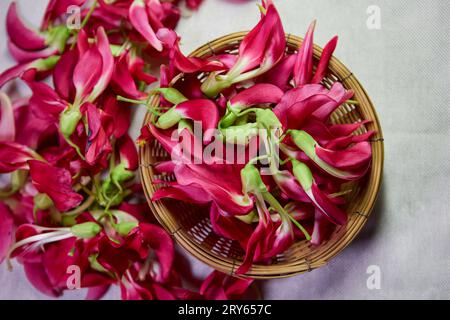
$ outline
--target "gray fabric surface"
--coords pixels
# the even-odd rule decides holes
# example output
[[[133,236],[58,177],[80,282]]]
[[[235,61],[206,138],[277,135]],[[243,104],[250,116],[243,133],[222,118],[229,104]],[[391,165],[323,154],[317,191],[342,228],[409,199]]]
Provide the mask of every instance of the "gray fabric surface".
[[[310,21],[318,18],[315,42],[323,46],[335,33],[341,37],[335,55],[355,74],[366,89],[376,106],[384,132],[386,154],[383,186],[375,210],[358,238],[340,255],[323,268],[294,278],[261,282],[265,299],[390,299],[450,299],[450,221],[449,217],[450,173],[450,93],[450,1],[439,0],[273,0],[279,9],[286,31],[298,35],[303,35]],[[231,32],[250,29],[258,19],[255,1],[233,4],[225,0],[206,0],[200,10],[180,23],[178,30],[183,39],[182,49],[187,53],[206,42]],[[3,264],[0,268],[0,299],[41,299],[45,297],[34,290],[27,282],[20,267],[16,267],[11,274]],[[7,53],[4,24],[8,0],[0,0],[0,71],[13,64]],[[46,0],[18,0],[20,9],[29,20],[37,24],[45,7]],[[370,30],[366,27],[367,9],[372,4],[381,8],[381,30]],[[369,275],[365,272],[370,265],[380,266],[381,274],[381,290],[369,290],[366,284]],[[207,274],[209,268],[191,258],[196,274]],[[144,109],[135,114],[133,131],[136,136],[142,120]],[[79,298],[84,295],[80,292],[69,292],[64,298]],[[119,298],[118,289],[113,289],[106,298]]]

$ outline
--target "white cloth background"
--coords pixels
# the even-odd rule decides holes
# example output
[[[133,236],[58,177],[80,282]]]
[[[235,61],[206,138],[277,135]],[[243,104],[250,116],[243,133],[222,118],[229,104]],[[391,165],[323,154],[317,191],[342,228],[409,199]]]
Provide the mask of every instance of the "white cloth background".
[[[443,0],[274,0],[282,17],[286,31],[298,35],[303,35],[312,19],[318,19],[315,42],[323,46],[335,33],[341,37],[335,54],[356,76],[367,90],[377,109],[385,136],[385,165],[383,186],[375,210],[360,235],[345,251],[321,269],[294,278],[261,282],[264,298],[269,299],[407,299],[450,299],[450,180],[450,93],[450,1]],[[182,37],[182,49],[186,54],[206,42],[231,32],[251,29],[258,19],[256,0],[236,4],[226,0],[205,0],[204,5],[190,17],[182,20],[177,30]],[[0,299],[42,299],[47,298],[30,287],[19,265],[11,274],[3,264],[0,268]],[[5,17],[10,0],[0,0],[0,71],[13,64],[6,50]],[[29,20],[37,25],[45,8],[46,0],[19,0],[19,9]],[[365,272],[371,264],[381,268],[381,290],[369,290],[365,284],[369,275]],[[381,30],[369,30],[366,25],[368,15],[366,11],[370,5],[377,5],[381,10]],[[143,109],[135,113],[132,131],[137,136],[144,113]],[[192,259],[196,274],[206,274],[210,268]],[[64,298],[82,298],[82,292],[69,292]],[[116,287],[108,293],[107,298],[120,298]]]

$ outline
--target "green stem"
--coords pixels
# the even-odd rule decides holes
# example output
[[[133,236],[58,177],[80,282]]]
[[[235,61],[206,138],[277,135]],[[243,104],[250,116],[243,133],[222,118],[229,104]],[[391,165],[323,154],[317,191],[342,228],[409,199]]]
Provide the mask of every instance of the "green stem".
[[[83,20],[81,24],[81,29],[85,27],[90,18],[94,11],[97,5],[98,1],[99,0],[94,0],[93,4],[92,5],[87,14]]]
[[[146,104],[147,99],[144,100],[130,99],[119,95],[115,98],[119,101],[126,102],[134,104],[143,105],[141,104]]]
[[[276,198],[270,193],[266,192],[262,194],[264,198],[270,205],[272,207],[281,214],[288,217],[302,232],[305,236],[308,241],[311,240],[311,237],[305,228],[288,213],[285,210],[280,204]]]

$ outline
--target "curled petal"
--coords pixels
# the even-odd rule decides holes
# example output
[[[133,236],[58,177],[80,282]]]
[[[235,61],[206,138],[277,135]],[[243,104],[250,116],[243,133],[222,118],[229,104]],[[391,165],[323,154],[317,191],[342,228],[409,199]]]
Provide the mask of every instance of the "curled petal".
[[[86,154],[86,160],[90,165],[94,165],[98,163],[102,164],[104,166],[106,165],[105,161],[108,154],[112,152],[112,147],[110,143],[110,138],[109,134],[112,128],[112,119],[107,115],[92,104],[87,103],[82,106],[87,110],[85,112],[87,119],[89,131],[88,136],[88,144]]]
[[[370,142],[361,142],[355,144],[347,149],[341,150],[331,150],[327,149],[317,146],[315,151],[318,157],[330,165],[336,168],[344,170],[350,170],[363,167],[365,171],[370,163],[372,155],[372,150]]]
[[[159,266],[158,268],[159,274],[155,275],[158,281],[163,282],[167,280],[170,274],[172,267],[174,259],[174,246],[172,240],[169,235],[165,230],[160,227],[153,224],[145,223],[139,223],[139,229],[144,239],[155,252],[158,258]]]
[[[102,64],[101,75],[94,87],[87,101],[93,102],[106,88],[109,83],[113,73],[114,67],[114,59],[111,52],[109,40],[103,27],[99,27],[96,36],[98,52],[99,52],[102,60]]]
[[[76,89],[76,100],[79,103],[89,95],[92,91],[94,87],[98,82],[101,75],[102,69],[102,58],[100,54],[96,48],[90,48],[80,56],[79,60],[74,70],[73,75],[73,82]]]
[[[337,45],[338,37],[336,36],[331,39],[324,48],[318,65],[316,71],[312,80],[311,83],[319,83],[322,81],[325,76],[328,69],[329,62]]]
[[[67,211],[79,205],[83,199],[83,197],[72,189],[72,178],[70,172],[63,168],[54,167],[44,162],[35,160],[28,161],[30,168],[30,173],[33,184],[39,192],[47,194],[53,201],[57,209],[62,212]]]
[[[132,99],[140,99],[146,95],[137,89],[136,84],[129,69],[127,59],[127,54],[122,54],[118,59],[115,65],[114,71],[111,80],[111,84],[115,91],[119,94]]]
[[[281,90],[286,91],[289,89],[289,82],[291,78],[293,70],[296,60],[296,55],[291,54],[285,57],[274,67],[264,74],[258,79],[261,82],[269,83],[275,85],[281,89]]]
[[[163,129],[167,129],[178,123],[182,119],[190,119],[201,123],[204,134],[203,141],[207,143],[211,142],[214,134],[214,130],[217,126],[219,119],[219,110],[213,101],[206,99],[198,99],[194,100],[190,100],[180,103],[159,117],[156,125]]]
[[[234,110],[242,110],[246,108],[254,105],[275,103],[279,103],[284,94],[284,93],[281,89],[274,85],[261,83],[262,84],[257,84],[239,93],[230,100],[230,107]]]
[[[210,218],[213,229],[218,235],[234,240],[239,241],[242,247],[245,247],[249,238],[253,231],[251,225],[247,224],[232,216],[224,212],[213,202],[210,209]]]
[[[138,168],[138,156],[135,144],[134,142],[128,134],[124,134],[121,138],[117,140],[116,145],[119,152],[120,157],[120,161],[125,164],[125,167],[127,170],[134,171]]]
[[[323,193],[319,188],[314,180],[313,176],[311,171],[306,164],[303,163],[296,160],[292,161],[294,175],[300,183],[302,187],[316,208],[318,209],[326,216],[328,220],[337,225],[344,225],[347,220],[347,214],[333,203],[328,196]]]
[[[179,184],[186,185],[190,185],[194,184],[201,187],[212,200],[225,212],[232,214],[243,215],[247,213],[254,207],[251,199],[245,197],[242,193],[242,183],[240,177],[240,166],[225,164],[221,165],[217,164],[208,165],[204,164],[188,164],[175,167],[175,175]]]
[[[194,184],[188,185],[182,185],[175,183],[171,183],[170,185],[156,191],[152,197],[152,201],[157,201],[164,198],[168,198],[183,201],[188,203],[199,204],[205,204],[211,202],[212,198],[205,194],[204,189]]]
[[[45,48],[40,50],[34,51],[28,51],[21,48],[17,46],[12,42],[8,42],[8,49],[10,53],[18,63],[23,63],[42,58],[46,58],[56,54],[58,53],[58,50],[53,48]]]
[[[29,160],[34,159],[34,155],[33,151],[24,145],[13,142],[0,141],[0,173],[9,173],[21,169],[28,170],[29,166],[27,162]]]
[[[367,142],[362,142],[344,150],[331,150],[321,147],[309,134],[304,131],[292,131],[291,135],[294,142],[316,165],[331,175],[340,179],[349,180],[356,180],[361,178],[367,171],[371,160],[371,145]]]
[[[314,48],[313,37],[316,21],[313,21],[310,26],[299,50],[297,54],[297,59],[295,63],[294,70],[294,82],[297,87],[303,85],[310,83],[312,77],[313,65],[313,50]]]
[[[25,50],[40,50],[45,48],[46,46],[45,38],[26,26],[19,17],[17,12],[16,3],[12,2],[9,7],[6,19],[6,29],[11,41],[18,47]]]
[[[158,51],[162,51],[163,47],[161,42],[156,36],[155,32],[150,25],[148,15],[146,10],[144,1],[140,0],[134,0],[129,10],[129,18],[131,23],[136,30]]]
[[[205,299],[210,300],[228,300],[226,299],[237,300],[242,299],[244,295],[250,286],[254,281],[250,279],[243,279],[229,276],[223,273],[217,271],[213,271],[203,282],[200,289],[200,293]]]
[[[77,66],[78,54],[77,50],[69,50],[62,55],[61,58],[56,65],[53,74],[53,81],[55,89],[59,96],[68,101],[72,100],[75,94],[75,87],[73,81],[73,75],[76,64]]]

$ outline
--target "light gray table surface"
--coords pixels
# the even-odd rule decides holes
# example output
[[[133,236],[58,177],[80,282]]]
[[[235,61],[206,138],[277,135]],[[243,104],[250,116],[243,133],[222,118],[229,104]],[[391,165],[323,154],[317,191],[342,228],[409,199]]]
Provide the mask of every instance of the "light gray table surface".
[[[385,164],[382,189],[375,210],[360,235],[345,251],[323,268],[293,278],[260,282],[265,299],[450,299],[450,293],[450,136],[450,1],[443,0],[274,0],[282,17],[286,31],[298,35],[303,35],[310,22],[316,18],[318,22],[314,41],[322,46],[336,33],[340,38],[338,48],[335,54],[358,78],[371,97],[379,115],[385,138]],[[182,37],[182,49],[186,54],[206,42],[228,33],[250,29],[259,20],[255,0],[237,4],[225,0],[206,0],[199,11],[182,20],[177,30]],[[0,299],[46,299],[26,281],[20,266],[16,266],[12,272],[8,272],[4,263],[0,268]],[[10,0],[0,0],[0,71],[12,65],[6,46],[5,17]],[[18,0],[20,12],[32,23],[38,25],[46,4],[46,0]],[[379,6],[381,15],[381,30],[367,29],[367,8],[372,5]],[[380,267],[381,289],[371,290],[367,286],[367,268],[374,265]],[[135,112],[132,133],[137,136],[144,113],[143,109]],[[195,274],[206,275],[211,269],[191,258]],[[83,298],[84,292],[68,292],[63,299]],[[121,298],[117,288],[113,288],[105,298],[111,299]]]

